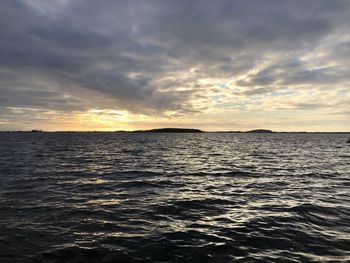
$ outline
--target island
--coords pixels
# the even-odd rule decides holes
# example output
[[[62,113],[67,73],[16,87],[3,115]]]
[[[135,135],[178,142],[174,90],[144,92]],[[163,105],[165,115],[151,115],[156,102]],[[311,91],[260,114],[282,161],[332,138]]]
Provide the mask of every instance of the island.
[[[256,129],[254,130],[246,131],[246,133],[273,133],[273,131],[265,129]]]
[[[160,128],[158,129],[144,130],[135,131],[133,132],[138,132],[155,133],[202,133],[204,132],[198,129],[186,128]]]

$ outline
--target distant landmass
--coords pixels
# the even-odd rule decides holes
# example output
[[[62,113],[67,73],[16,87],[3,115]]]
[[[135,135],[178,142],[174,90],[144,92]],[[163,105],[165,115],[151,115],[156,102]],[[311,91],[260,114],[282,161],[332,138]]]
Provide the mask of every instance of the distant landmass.
[[[264,129],[253,129],[255,130],[243,131],[213,131],[213,133],[275,133],[275,132],[270,130]]]
[[[199,129],[189,128],[156,128],[158,129],[143,130],[139,130],[129,131],[125,130],[107,131],[68,131],[70,130],[64,131],[47,131],[38,129],[34,129],[25,131],[18,130],[10,131],[0,130],[0,132],[9,132],[32,133],[45,133],[49,132],[64,133],[92,133],[90,132],[97,133],[112,133],[110,132],[117,133],[268,133],[266,134],[273,133],[308,133],[315,134],[319,133],[334,134],[350,134],[350,132],[327,132],[317,131],[319,132],[293,131],[289,132],[283,131],[274,131],[266,129],[257,129],[246,131],[203,131]],[[348,142],[350,144],[350,138]]]
[[[161,129],[157,129],[145,130],[136,131],[134,132],[139,132],[156,133],[203,133],[203,131],[198,129],[182,128],[159,128]]]
[[[254,130],[246,131],[246,133],[273,133],[273,131],[265,129],[256,129]]]
[[[157,129],[145,130],[134,131],[134,132],[138,132],[157,133],[204,133],[204,131],[198,129],[186,128],[161,128]],[[253,130],[247,131],[241,132],[243,131],[231,131],[228,133],[273,133],[273,131],[265,129],[255,129]]]

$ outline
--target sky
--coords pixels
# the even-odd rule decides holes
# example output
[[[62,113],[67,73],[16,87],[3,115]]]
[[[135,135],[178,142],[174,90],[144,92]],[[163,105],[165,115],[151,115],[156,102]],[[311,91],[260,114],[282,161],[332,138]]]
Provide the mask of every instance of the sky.
[[[66,130],[105,131],[146,129],[164,127],[178,127],[197,128],[208,131],[221,130],[246,130],[264,128],[276,131],[350,131],[350,1],[346,0],[190,0],[121,0],[0,0],[0,130],[22,130],[41,129],[51,131]]]

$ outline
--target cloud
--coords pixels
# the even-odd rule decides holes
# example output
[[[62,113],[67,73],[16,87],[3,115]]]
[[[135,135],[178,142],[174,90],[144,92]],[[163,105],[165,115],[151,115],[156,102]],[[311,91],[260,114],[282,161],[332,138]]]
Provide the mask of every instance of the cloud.
[[[7,107],[30,107],[69,113],[98,108],[122,110],[141,115],[152,116],[178,117],[206,112],[220,103],[235,105],[239,96],[243,107],[252,107],[251,103],[258,103],[249,99],[259,95],[266,100],[281,93],[298,96],[303,92],[300,87],[316,89],[327,89],[347,94],[350,80],[348,54],[350,39],[347,27],[350,15],[350,3],[344,0],[326,1],[278,1],[274,0],[228,1],[184,1],[116,1],[78,0],[74,1],[60,0],[3,0],[0,5],[0,101],[2,108]],[[303,100],[301,104],[311,103]]]

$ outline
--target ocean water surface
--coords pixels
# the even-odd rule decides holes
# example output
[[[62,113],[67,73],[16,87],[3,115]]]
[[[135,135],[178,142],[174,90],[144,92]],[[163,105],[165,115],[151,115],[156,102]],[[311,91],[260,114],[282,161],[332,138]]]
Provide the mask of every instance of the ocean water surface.
[[[237,134],[218,133],[188,134],[108,133],[11,133],[1,132],[0,137],[0,262],[328,262],[350,262],[350,144],[346,144],[349,134]]]

